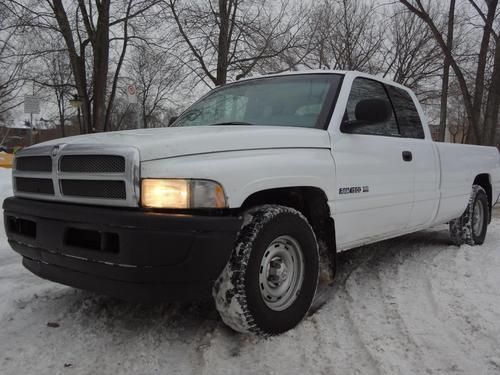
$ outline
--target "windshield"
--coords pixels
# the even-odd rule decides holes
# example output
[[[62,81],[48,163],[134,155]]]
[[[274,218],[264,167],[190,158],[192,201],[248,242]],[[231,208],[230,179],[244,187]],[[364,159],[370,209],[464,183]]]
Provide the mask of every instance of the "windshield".
[[[339,89],[342,76],[337,74],[305,74],[263,78],[231,84],[215,89],[190,107],[174,122],[172,126],[234,125],[249,125],[290,126],[316,128],[326,128],[326,124],[330,117],[333,103]]]

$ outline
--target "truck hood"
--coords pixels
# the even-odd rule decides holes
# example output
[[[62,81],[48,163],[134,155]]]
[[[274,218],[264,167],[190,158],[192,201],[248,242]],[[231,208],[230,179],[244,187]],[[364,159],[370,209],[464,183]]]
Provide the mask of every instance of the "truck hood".
[[[318,129],[291,127],[263,126],[207,126],[142,129],[84,135],[58,139],[42,143],[32,147],[65,144],[73,144],[126,145],[138,147],[141,157],[141,161],[145,161],[182,156],[219,152],[258,149],[293,148],[330,148],[330,143],[328,132]]]

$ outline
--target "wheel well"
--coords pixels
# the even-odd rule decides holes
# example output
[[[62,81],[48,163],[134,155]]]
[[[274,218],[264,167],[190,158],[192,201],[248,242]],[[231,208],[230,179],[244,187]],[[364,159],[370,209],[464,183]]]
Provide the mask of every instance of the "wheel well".
[[[245,210],[252,207],[265,204],[277,204],[293,208],[301,212],[307,218],[315,233],[320,247],[320,256],[324,256],[325,251],[330,265],[334,265],[336,261],[336,253],[335,230],[334,220],[331,217],[326,194],[322,189],[314,187],[288,187],[286,188],[278,188],[265,190],[257,192],[249,196],[244,202],[241,208]]]
[[[481,174],[477,176],[476,175],[475,181],[474,179],[473,185],[478,185],[482,187],[485,191],[487,195],[489,208],[490,212],[490,219],[491,221],[492,199],[492,188],[490,180],[490,176],[487,174]]]

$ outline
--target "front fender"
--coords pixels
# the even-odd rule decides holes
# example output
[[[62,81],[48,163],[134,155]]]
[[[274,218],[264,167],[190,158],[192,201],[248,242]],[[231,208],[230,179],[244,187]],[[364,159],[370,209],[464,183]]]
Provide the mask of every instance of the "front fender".
[[[329,149],[321,148],[289,148],[284,149],[270,149],[222,152],[171,158],[149,161],[141,163],[141,178],[193,178],[215,180],[223,185],[230,208],[239,208],[248,196],[259,191],[276,188],[300,186],[316,187],[322,189],[330,200],[334,198],[335,178],[335,169],[333,160]]]

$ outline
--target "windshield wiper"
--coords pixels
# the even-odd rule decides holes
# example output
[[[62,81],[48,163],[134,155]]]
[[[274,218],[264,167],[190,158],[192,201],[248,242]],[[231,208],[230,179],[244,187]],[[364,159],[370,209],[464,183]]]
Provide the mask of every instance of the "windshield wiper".
[[[253,124],[248,122],[234,121],[230,121],[228,122],[222,122],[210,124],[209,126],[230,125],[255,125]]]

